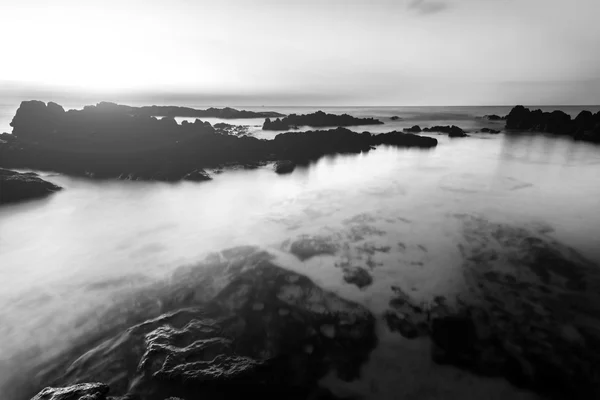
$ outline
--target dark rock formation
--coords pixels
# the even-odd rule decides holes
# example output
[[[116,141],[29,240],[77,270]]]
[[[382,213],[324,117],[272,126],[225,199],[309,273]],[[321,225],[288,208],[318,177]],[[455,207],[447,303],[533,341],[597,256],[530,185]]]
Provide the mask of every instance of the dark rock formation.
[[[268,117],[265,121],[262,130],[287,130],[299,126],[324,127],[340,127],[351,126],[370,125],[383,124],[383,122],[373,118],[358,118],[345,114],[340,115],[332,114],[328,114],[318,110],[316,113],[300,115],[295,114],[291,114],[286,117],[280,119],[278,118],[272,121]]]
[[[302,261],[304,261],[316,256],[323,255],[333,255],[337,252],[338,248],[337,244],[333,240],[332,238],[325,236],[316,236],[302,235],[291,243],[290,252]]]
[[[274,169],[277,174],[287,174],[293,172],[296,167],[296,165],[293,161],[287,160],[281,160],[283,161],[278,161],[275,165]]]
[[[406,128],[402,130],[405,132],[412,133],[418,133],[422,132],[422,130],[420,126],[416,125],[410,128]]]
[[[172,117],[166,117],[159,120],[148,116],[132,115],[122,112],[119,106],[89,106],[81,110],[71,110],[66,112],[57,104],[31,101],[23,102],[12,122],[13,132],[10,139],[0,141],[0,166],[11,168],[27,168],[53,171],[97,178],[111,178],[177,181],[196,169],[235,164],[250,164],[267,161],[290,160],[295,162],[313,160],[325,155],[340,153],[358,153],[370,150],[373,145],[378,144],[426,148],[436,146],[437,140],[394,132],[385,136],[354,132],[341,128],[324,131],[290,132],[277,135],[274,140],[261,140],[247,136],[238,137],[219,133],[208,123],[197,120],[193,123],[178,125]]]
[[[198,266],[180,268],[167,283],[143,290],[134,297],[132,315],[113,314],[127,308],[126,304],[118,304],[100,319],[99,324],[104,333],[95,339],[91,347],[79,345],[77,353],[59,358],[59,362],[34,375],[45,384],[64,386],[82,382],[105,382],[110,388],[111,395],[150,400],[162,400],[172,396],[187,399],[203,398],[236,399],[244,397],[266,399],[293,399],[324,398],[322,390],[318,388],[318,381],[333,370],[341,380],[352,380],[358,378],[361,367],[376,344],[374,319],[368,310],[321,289],[306,277],[272,264],[272,256],[253,247],[240,247],[213,254]],[[106,386],[95,384],[90,386],[102,395]],[[104,400],[90,389],[91,399]],[[129,324],[144,317],[146,322]]]
[[[544,112],[538,109],[533,111],[522,106],[515,106],[506,118],[506,128],[514,130],[526,130],[551,133],[559,135],[565,135],[570,136],[576,139],[594,142],[600,142],[600,112],[593,114],[588,111],[583,111],[574,119],[562,111]]]
[[[436,132],[447,133],[451,138],[458,137],[467,137],[468,135],[460,128],[456,126],[452,125],[453,126],[435,126],[428,128],[424,128],[423,131],[426,132]]]
[[[280,117],[285,115],[279,113],[270,111],[262,112],[256,112],[243,110],[239,110],[228,107],[222,108],[210,108],[203,110],[195,109],[187,107],[171,106],[150,106],[136,107],[116,104],[109,102],[101,102],[94,106],[88,106],[96,109],[101,112],[105,112],[111,114],[117,113],[140,116],[169,117],[213,118],[230,119],[264,118],[269,117]]]
[[[213,125],[216,132],[218,133],[237,136],[244,136],[249,134],[249,126],[245,125],[234,125],[223,123],[217,123]]]
[[[498,121],[505,120],[506,118],[506,116],[500,116],[493,114],[491,115],[484,115],[483,118],[491,121]]]
[[[390,120],[394,121],[398,120],[402,120],[403,119],[398,116],[392,116],[391,118],[390,116]]]
[[[479,132],[484,133],[497,134],[501,132],[500,130],[496,130],[488,128],[483,128],[479,130],[481,131]]]
[[[40,178],[38,174],[32,173],[20,173],[4,169],[0,169],[0,204],[12,203],[46,197],[62,188]]]

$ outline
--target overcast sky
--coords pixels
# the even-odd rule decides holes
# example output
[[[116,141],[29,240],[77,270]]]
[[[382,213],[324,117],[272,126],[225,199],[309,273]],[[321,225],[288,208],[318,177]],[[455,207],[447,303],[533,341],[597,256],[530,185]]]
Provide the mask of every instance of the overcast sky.
[[[42,92],[56,95],[82,93],[115,100],[124,97],[151,95],[175,100],[193,99],[195,104],[338,105],[431,105],[600,104],[600,0],[206,0],[75,0],[0,0],[0,90],[21,96]]]

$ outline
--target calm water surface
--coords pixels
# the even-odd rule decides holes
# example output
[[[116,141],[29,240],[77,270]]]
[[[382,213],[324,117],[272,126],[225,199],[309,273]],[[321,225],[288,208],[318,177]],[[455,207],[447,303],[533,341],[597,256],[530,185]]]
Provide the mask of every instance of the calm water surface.
[[[281,265],[308,275],[320,285],[367,306],[378,316],[383,312],[392,296],[390,285],[397,285],[422,298],[460,293],[463,287],[460,251],[461,229],[456,214],[471,214],[514,225],[537,224],[553,230],[552,236],[600,264],[600,146],[540,135],[523,134],[516,136],[502,134],[453,139],[438,135],[439,146],[431,150],[411,150],[381,147],[366,154],[328,157],[286,176],[276,175],[269,166],[256,170],[227,170],[214,176],[214,181],[198,183],[95,182],[44,172],[45,178],[66,188],[48,199],[0,208],[0,376],[15,368],[14,358],[26,352],[34,359],[44,359],[69,346],[70,339],[86,333],[86,321],[133,289],[167,277],[178,267],[196,262],[209,252],[239,245],[258,245],[276,254]],[[531,398],[500,380],[478,378],[450,367],[440,367],[429,362],[427,340],[408,341],[379,324],[380,346],[375,350],[361,380],[339,389],[378,398],[397,398],[401,392],[408,398]],[[302,263],[283,250],[282,243],[303,234],[342,235],[352,218],[369,218],[381,233],[368,239],[372,244],[391,247],[391,252],[374,254],[373,285],[361,290],[344,282],[341,269],[335,267],[336,257],[317,257]],[[343,111],[360,116],[402,116],[404,126],[454,123],[471,130],[483,123],[474,119],[473,109],[464,111],[427,118],[421,110],[403,114],[397,109]],[[333,387],[341,385],[332,378],[325,383]],[[480,110],[482,115],[503,110]],[[6,383],[0,378],[0,394]]]

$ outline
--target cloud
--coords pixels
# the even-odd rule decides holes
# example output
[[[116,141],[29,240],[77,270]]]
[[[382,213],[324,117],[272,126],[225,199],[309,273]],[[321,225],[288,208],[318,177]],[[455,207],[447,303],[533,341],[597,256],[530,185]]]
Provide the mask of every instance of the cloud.
[[[409,3],[408,8],[420,14],[426,15],[438,13],[448,8],[450,6],[446,3],[441,1],[419,0],[413,0]]]

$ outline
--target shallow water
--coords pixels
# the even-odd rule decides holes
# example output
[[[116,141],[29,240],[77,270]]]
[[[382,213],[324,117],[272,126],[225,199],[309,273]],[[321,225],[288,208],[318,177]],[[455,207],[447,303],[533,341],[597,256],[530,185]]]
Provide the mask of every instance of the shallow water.
[[[310,276],[317,284],[365,305],[380,316],[393,296],[390,286],[399,286],[417,298],[459,294],[464,288],[460,245],[462,241],[460,214],[470,214],[513,225],[541,227],[553,237],[600,264],[600,184],[600,146],[540,135],[476,135],[454,140],[438,135],[439,146],[432,150],[400,149],[382,146],[366,154],[327,157],[282,177],[273,173],[271,165],[255,170],[228,170],[214,174],[214,181],[199,183],[96,182],[43,172],[45,178],[66,188],[48,199],[0,208],[0,376],[15,368],[14,359],[25,352],[41,360],[68,346],[70,339],[82,334],[82,320],[93,319],[97,312],[131,290],[169,276],[178,267],[196,262],[209,252],[239,245],[258,245],[276,254],[281,265]],[[326,379],[327,384],[343,392],[358,393],[375,398],[397,398],[399,392],[410,398],[483,398],[529,397],[501,380],[478,378],[450,367],[438,367],[429,360],[426,340],[408,341],[379,324],[381,344],[366,367],[363,380],[349,385]],[[337,255],[317,257],[302,262],[288,252],[284,242],[304,234],[330,236],[346,250]],[[343,281],[342,261],[370,269],[374,283],[363,290]],[[472,117],[458,117],[466,129],[482,123]],[[409,126],[427,117],[416,112],[401,123]],[[373,251],[367,257],[362,249],[389,247],[389,251]],[[383,116],[368,110],[355,116]],[[448,119],[428,124],[448,124]],[[358,239],[352,237],[366,225]],[[502,112],[487,109],[482,114]],[[392,109],[390,115],[403,115]]]

